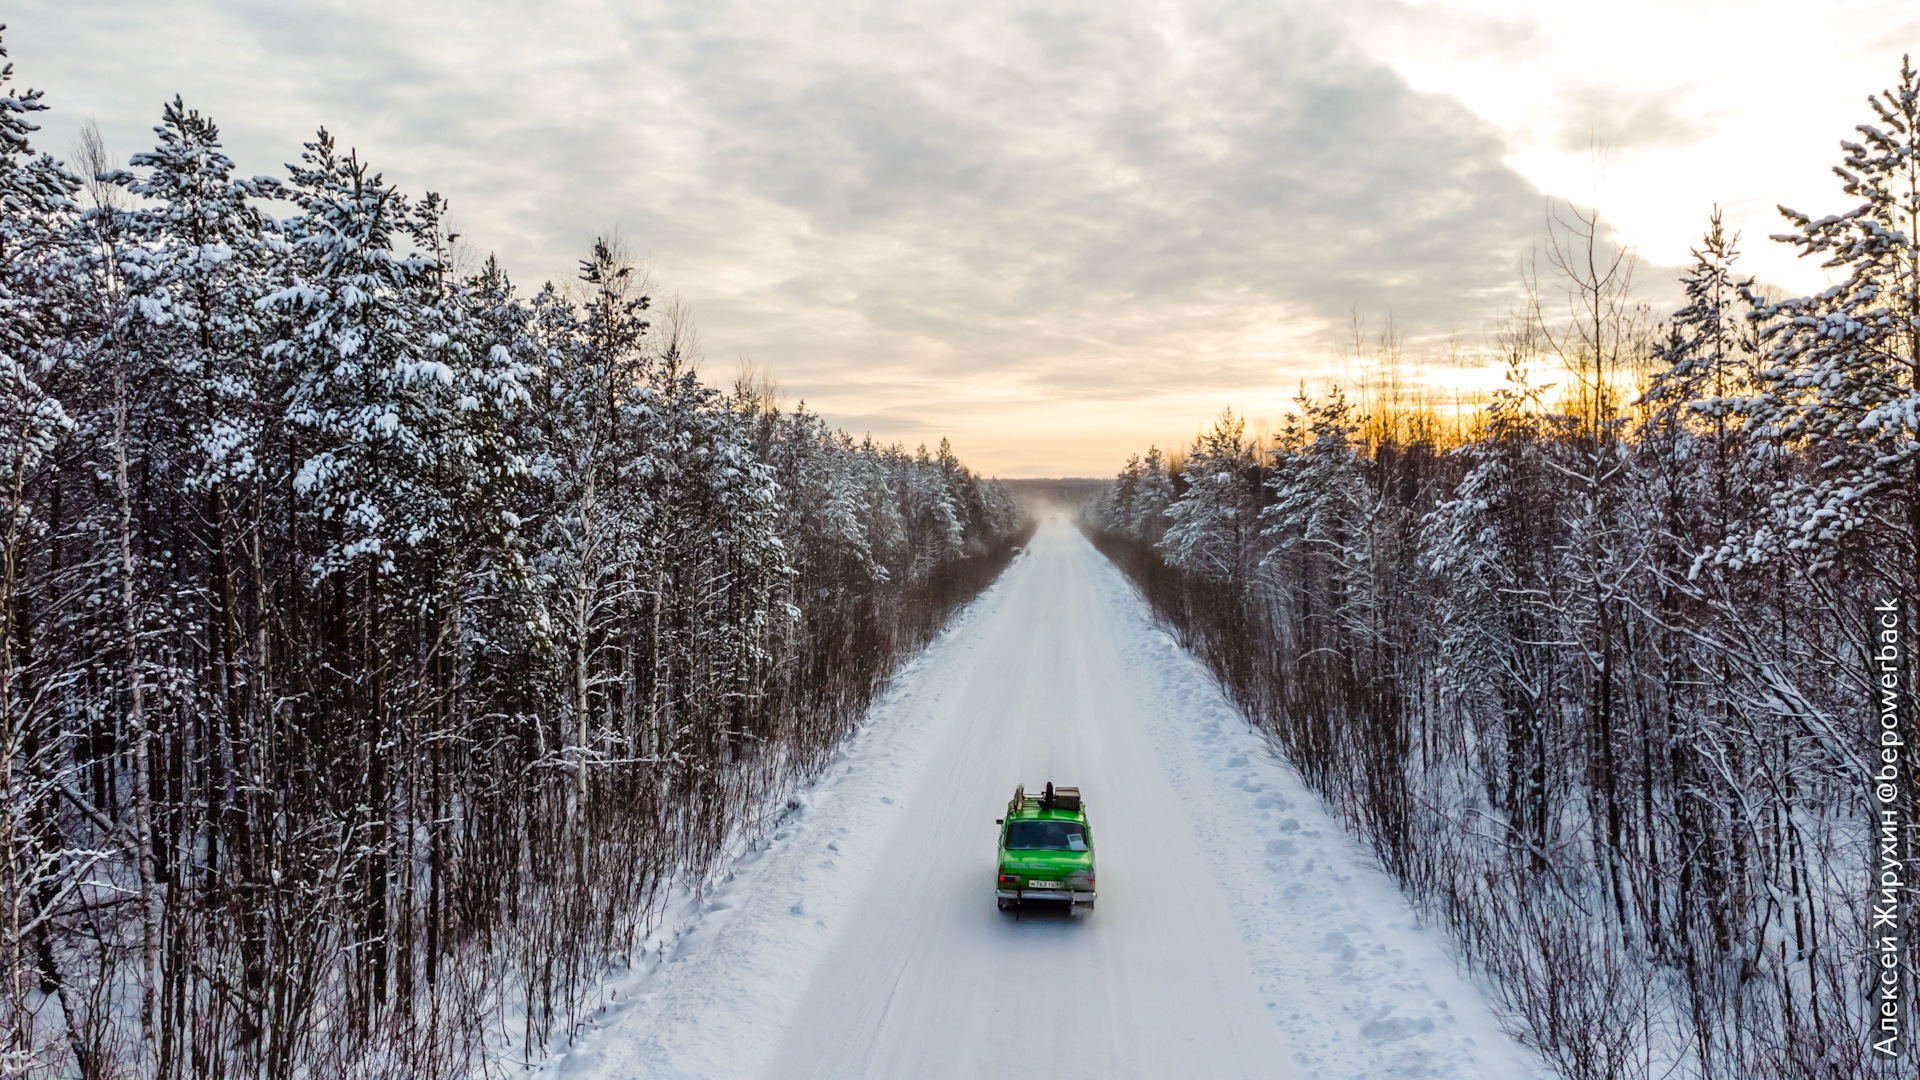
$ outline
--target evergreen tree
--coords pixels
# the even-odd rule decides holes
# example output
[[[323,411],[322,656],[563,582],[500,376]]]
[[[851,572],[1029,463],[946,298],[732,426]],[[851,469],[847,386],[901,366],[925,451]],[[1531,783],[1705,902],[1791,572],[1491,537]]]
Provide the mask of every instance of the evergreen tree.
[[[1794,229],[1774,238],[1798,246],[1803,256],[1824,255],[1823,267],[1844,272],[1844,281],[1820,294],[1757,307],[1766,352],[1765,385],[1753,422],[1776,427],[1782,439],[1807,445],[1821,466],[1816,474],[1781,490],[1789,550],[1812,549],[1823,563],[1846,535],[1873,525],[1906,553],[1896,584],[1907,594],[1920,585],[1920,438],[1920,225],[1920,76],[1904,59],[1897,87],[1868,98],[1880,123],[1859,125],[1862,142],[1843,141],[1844,163],[1834,169],[1846,194],[1862,201],[1851,211],[1819,218],[1781,207]]]
[[[1163,512],[1169,523],[1159,545],[1169,564],[1221,581],[1238,582],[1245,577],[1246,538],[1257,530],[1257,508],[1247,475],[1249,447],[1244,438],[1244,420],[1228,410],[1217,419],[1211,429],[1197,437],[1186,459],[1187,490]]]

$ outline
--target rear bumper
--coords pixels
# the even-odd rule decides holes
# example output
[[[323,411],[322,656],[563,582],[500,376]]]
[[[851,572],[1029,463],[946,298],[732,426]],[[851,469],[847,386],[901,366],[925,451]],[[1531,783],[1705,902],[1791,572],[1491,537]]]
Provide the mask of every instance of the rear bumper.
[[[1077,903],[1094,903],[1096,893],[1091,890],[996,890],[996,897],[1000,899],[1022,900],[1026,899],[1062,901]]]

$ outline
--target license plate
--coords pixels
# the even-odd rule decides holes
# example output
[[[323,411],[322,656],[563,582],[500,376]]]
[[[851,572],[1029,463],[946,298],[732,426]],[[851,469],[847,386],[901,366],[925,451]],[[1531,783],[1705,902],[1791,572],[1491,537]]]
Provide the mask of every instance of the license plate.
[[[1034,880],[1030,879],[1027,883],[1027,889],[1061,889],[1065,887],[1065,883],[1058,881],[1050,881]]]

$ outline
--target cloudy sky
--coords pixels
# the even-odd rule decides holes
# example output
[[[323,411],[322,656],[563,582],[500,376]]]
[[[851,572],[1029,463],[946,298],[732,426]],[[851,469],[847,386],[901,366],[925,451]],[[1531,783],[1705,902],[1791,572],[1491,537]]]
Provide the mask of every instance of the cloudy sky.
[[[409,0],[308,2],[11,0],[2,16],[18,80],[49,95],[43,143],[59,154],[89,116],[122,158],[147,144],[162,101],[175,93],[217,120],[243,173],[274,174],[323,123],[409,192],[442,191],[472,244],[499,253],[525,291],[568,273],[595,234],[616,230],[696,315],[712,378],[727,382],[743,357],[774,374],[784,393],[853,431],[914,443],[950,436],[965,460],[1000,476],[1105,475],[1146,442],[1180,443],[1222,406],[1274,416],[1299,383],[1336,376],[1353,311],[1377,328],[1390,316],[1434,384],[1485,382],[1441,357],[1478,344],[1515,297],[1519,272],[1556,197],[1597,208],[1639,252],[1652,299],[1719,203],[1746,239],[1748,269],[1791,289],[1819,288],[1824,276],[1764,239],[1779,228],[1775,203],[1815,212],[1847,208],[1829,169],[1852,125],[1873,119],[1863,99],[1896,79],[1902,50],[1920,45],[1920,7],[1907,2],[1614,0],[1607,5],[1485,0],[1291,2],[858,3],[730,0]]]

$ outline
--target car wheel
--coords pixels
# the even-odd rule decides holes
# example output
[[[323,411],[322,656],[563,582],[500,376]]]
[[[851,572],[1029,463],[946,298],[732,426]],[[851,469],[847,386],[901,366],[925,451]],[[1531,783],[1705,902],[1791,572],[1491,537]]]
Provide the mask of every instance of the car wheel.
[[[1006,898],[997,898],[998,908],[1002,912],[1010,910],[1013,906],[1013,902]]]

